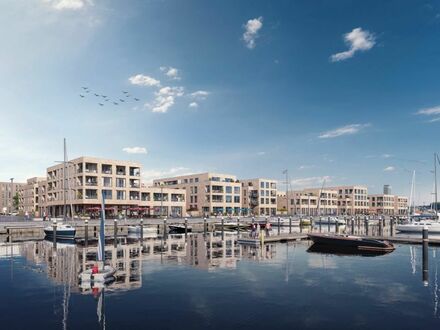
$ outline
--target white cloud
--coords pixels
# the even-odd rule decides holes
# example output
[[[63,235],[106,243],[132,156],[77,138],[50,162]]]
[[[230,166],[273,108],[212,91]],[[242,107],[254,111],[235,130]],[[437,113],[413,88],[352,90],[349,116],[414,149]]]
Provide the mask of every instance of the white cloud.
[[[262,156],[266,155],[266,152],[264,151],[261,151],[257,152],[258,157],[259,156]]]
[[[390,154],[389,154],[382,154],[381,157],[384,158],[390,158],[394,156]]]
[[[301,165],[297,168],[300,170],[304,170],[313,168],[317,167],[314,165]]]
[[[383,171],[388,172],[394,171],[395,169],[395,167],[393,166],[389,166],[385,168],[384,167]]]
[[[152,77],[141,74],[137,74],[137,75],[130,77],[129,80],[133,85],[146,86],[153,87],[151,86],[159,87],[160,85],[160,81],[153,78]]]
[[[147,154],[147,149],[144,147],[124,147],[122,150],[127,153],[132,154]]]
[[[205,100],[210,93],[206,91],[202,90],[198,90],[198,91],[191,93],[190,96],[195,99],[200,100]]]
[[[291,181],[291,185],[298,187],[308,187],[321,186],[325,180],[326,184],[327,183],[331,182],[333,178],[330,176],[323,176],[319,177],[310,177],[295,179]]]
[[[435,122],[440,121],[440,117],[438,117],[440,114],[440,106],[434,106],[436,107],[425,108],[421,109],[416,112],[416,115],[420,115],[428,117],[435,117],[433,118],[432,118],[427,122],[431,123]]]
[[[44,2],[48,3],[51,7],[57,10],[78,10],[84,8],[86,4],[92,5],[94,5],[93,4],[92,0],[44,0]]]
[[[331,55],[331,61],[336,62],[348,59],[354,56],[357,51],[366,51],[372,48],[375,44],[375,38],[373,34],[359,27],[354,29],[350,32],[344,35],[344,39],[345,43],[349,46],[349,50],[335,54]]]
[[[370,126],[370,124],[350,124],[352,125],[347,125],[342,127],[336,128],[336,129],[324,132],[319,135],[319,138],[324,139],[329,138],[333,138],[346,135],[351,135],[355,134],[359,132],[363,129]]]
[[[198,108],[198,106],[199,106],[197,102],[191,102],[189,105],[190,108]]]
[[[180,80],[181,78],[179,75],[180,70],[177,69],[173,67],[169,67],[163,66],[159,69],[164,72],[165,72],[165,75],[174,80]]]
[[[158,90],[160,91],[155,92],[155,99],[153,105],[150,106],[153,112],[166,113],[169,109],[171,107],[175,104],[176,97],[180,97],[184,95],[184,88],[180,86],[178,87],[174,87],[166,86],[168,87],[163,87]]]
[[[244,27],[245,31],[243,35],[243,39],[245,43],[247,48],[251,49],[255,48],[256,45],[255,40],[259,37],[258,33],[261,28],[262,28],[263,24],[263,17],[258,17],[260,18],[256,18],[248,20]]]
[[[146,170],[141,173],[142,179],[143,177],[144,182],[148,183],[152,183],[154,181],[152,180],[168,177],[180,175],[188,175],[193,173],[188,168],[182,167],[174,167],[167,170],[155,170],[157,169]]]

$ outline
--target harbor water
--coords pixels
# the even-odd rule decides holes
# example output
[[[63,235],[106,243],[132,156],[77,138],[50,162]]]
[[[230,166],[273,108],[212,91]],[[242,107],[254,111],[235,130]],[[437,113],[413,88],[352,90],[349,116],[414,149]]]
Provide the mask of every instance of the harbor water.
[[[440,251],[437,247],[429,247],[428,265],[422,265],[422,246],[397,245],[394,252],[379,256],[346,254],[342,251],[310,250],[311,243],[307,241],[249,246],[238,244],[236,234],[229,233],[223,237],[212,234],[168,235],[167,239],[148,237],[142,242],[136,239],[122,238],[115,244],[106,244],[106,257],[118,270],[116,278],[102,290],[78,283],[78,274],[95,260],[97,247],[92,244],[86,246],[59,242],[55,249],[50,241],[35,241],[16,243],[7,243],[1,246],[0,271],[0,323],[4,329],[284,329],[292,328],[303,329],[433,329],[440,326],[439,296],[438,278]],[[429,270],[423,279],[422,266]]]

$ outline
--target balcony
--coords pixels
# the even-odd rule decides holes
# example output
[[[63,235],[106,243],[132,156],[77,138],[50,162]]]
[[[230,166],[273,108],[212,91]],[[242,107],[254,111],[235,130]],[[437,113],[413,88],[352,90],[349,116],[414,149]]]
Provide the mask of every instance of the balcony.
[[[112,165],[102,164],[101,169],[102,174],[107,174],[111,175],[112,173]]]
[[[116,174],[119,175],[124,175],[125,177],[126,173],[126,167],[124,166],[116,166]]]
[[[88,173],[97,173],[97,164],[93,163],[86,163],[85,166],[85,172]]]
[[[138,176],[136,177],[140,176],[140,168],[136,167],[130,167],[129,170],[129,175],[132,176]]]

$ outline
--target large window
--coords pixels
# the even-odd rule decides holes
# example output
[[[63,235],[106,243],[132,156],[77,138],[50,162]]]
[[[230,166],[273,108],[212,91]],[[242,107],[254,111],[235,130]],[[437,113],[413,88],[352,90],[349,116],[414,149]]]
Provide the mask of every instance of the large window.
[[[231,194],[232,192],[232,187],[231,186],[227,186],[225,187],[226,193]]]
[[[119,190],[116,192],[117,200],[123,200],[127,199],[125,197],[125,191]]]
[[[228,195],[225,196],[226,203],[232,203],[232,196]]]
[[[234,194],[240,194],[240,187],[234,187]]]

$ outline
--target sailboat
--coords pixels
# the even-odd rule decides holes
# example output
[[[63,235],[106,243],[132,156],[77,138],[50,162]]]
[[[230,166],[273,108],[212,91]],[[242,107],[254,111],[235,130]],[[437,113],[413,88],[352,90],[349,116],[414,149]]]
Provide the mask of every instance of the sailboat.
[[[440,223],[437,221],[425,221],[427,220],[414,221],[415,215],[414,216],[415,210],[415,171],[413,171],[412,181],[411,186],[409,206],[408,213],[410,223],[406,224],[398,225],[396,226],[396,230],[400,232],[411,233],[421,233],[425,227],[428,228],[429,233],[440,233]]]
[[[67,163],[68,165],[66,146],[66,140],[64,137],[64,148],[63,171],[63,202],[64,200],[63,209],[63,223],[57,224],[56,237],[62,239],[75,239],[76,229],[71,225],[66,223],[67,217],[66,212],[67,214],[66,198],[69,193],[69,183],[68,185],[69,180],[68,175],[66,178],[66,173],[68,172]],[[54,226],[50,225],[44,228],[45,237],[51,239],[54,235]],[[71,207],[71,215],[72,213],[72,205]]]
[[[85,270],[79,275],[81,282],[84,283],[92,282],[97,283],[103,283],[107,281],[112,279],[114,274],[116,273],[116,269],[109,265],[105,265],[105,191],[102,191],[101,216],[99,237],[98,238],[98,244],[97,263],[93,268]]]

